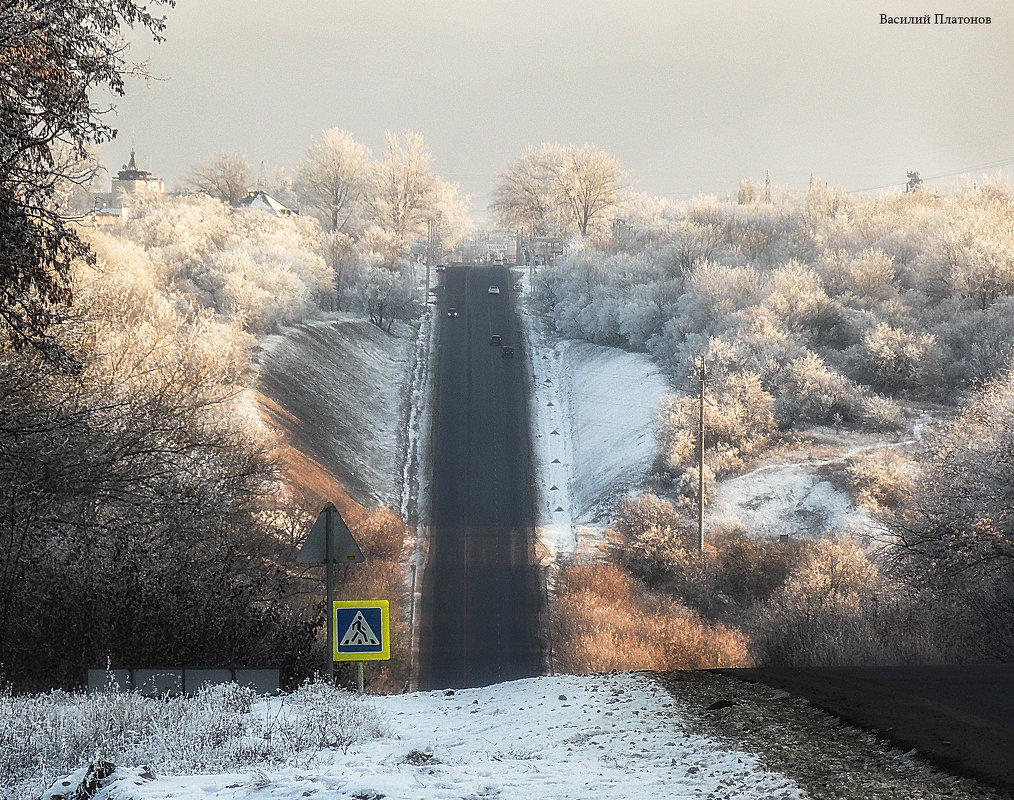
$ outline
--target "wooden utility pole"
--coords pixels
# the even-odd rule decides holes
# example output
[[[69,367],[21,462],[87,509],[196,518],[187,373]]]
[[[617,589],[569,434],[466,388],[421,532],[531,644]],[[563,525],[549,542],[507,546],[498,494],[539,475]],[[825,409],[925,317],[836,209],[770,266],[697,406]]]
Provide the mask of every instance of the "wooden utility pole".
[[[705,399],[705,386],[706,380],[704,359],[702,355],[699,367],[699,381],[700,385],[699,396],[699,417],[698,440],[699,458],[698,467],[699,471],[698,488],[698,535],[697,548],[699,554],[703,552],[704,540],[704,516],[705,498],[704,494],[705,440],[705,419],[704,415]]]

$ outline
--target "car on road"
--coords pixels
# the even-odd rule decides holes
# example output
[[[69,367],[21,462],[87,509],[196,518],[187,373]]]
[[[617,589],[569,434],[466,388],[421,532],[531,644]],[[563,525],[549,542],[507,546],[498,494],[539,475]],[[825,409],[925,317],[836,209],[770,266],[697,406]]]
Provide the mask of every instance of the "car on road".
[[[497,285],[491,285],[488,289],[488,294],[500,294],[500,287]]]
[[[446,268],[444,264],[438,264],[436,267],[436,271],[440,272],[441,271],[445,271]]]
[[[454,307],[448,307],[446,314],[449,317],[458,317],[458,310]]]
[[[502,343],[502,339],[501,335],[497,334],[492,334],[490,340],[490,345],[499,345]]]
[[[512,347],[504,346],[501,352],[501,356],[504,358],[514,358],[514,350]]]

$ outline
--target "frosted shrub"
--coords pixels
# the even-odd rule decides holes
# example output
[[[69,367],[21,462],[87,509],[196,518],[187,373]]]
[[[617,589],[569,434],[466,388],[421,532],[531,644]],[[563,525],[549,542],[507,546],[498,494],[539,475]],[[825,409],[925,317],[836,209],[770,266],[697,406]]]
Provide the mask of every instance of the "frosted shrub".
[[[373,707],[356,696],[324,684],[308,684],[288,697],[263,703],[250,689],[232,684],[205,687],[192,697],[147,698],[135,693],[70,694],[59,692],[36,696],[0,696],[0,799],[16,800],[39,795],[56,780],[98,756],[121,767],[147,766],[156,774],[209,773],[299,762],[310,764],[322,749],[347,749],[351,744],[383,735],[382,721]]]
[[[729,374],[722,380],[711,384],[711,396],[705,406],[705,466],[718,476],[740,469],[745,461],[762,448],[775,430],[774,399],[762,388],[758,376],[748,373]],[[697,468],[698,455],[699,399],[688,395],[667,395],[661,399],[656,415],[656,434],[659,444],[658,464],[677,478],[688,470]]]
[[[857,387],[842,375],[827,368],[819,356],[811,354],[791,362],[779,376],[775,414],[781,428],[790,428],[810,424],[840,425],[861,422],[864,416],[864,400],[868,393]]]
[[[183,312],[193,306],[213,310],[252,333],[261,334],[313,314],[331,285],[331,273],[320,254],[320,232],[315,220],[299,217],[277,217],[261,211],[235,211],[226,204],[210,197],[193,195],[179,198],[142,198],[132,209],[131,219],[116,231],[118,236],[143,248],[152,265],[154,290],[167,294]],[[102,244],[106,258],[130,257],[128,249]],[[99,242],[108,235],[99,234]]]
[[[753,654],[760,665],[814,666],[931,663],[945,657],[934,643],[936,630],[929,607],[913,593],[884,579],[877,568],[858,544],[848,539],[820,540],[807,547],[782,588],[768,601],[758,607],[754,621],[750,626]]]
[[[338,749],[345,751],[353,744],[383,735],[384,730],[376,711],[354,694],[321,681],[307,682],[288,697],[283,708],[288,713],[280,714],[267,730],[272,731],[272,738],[279,734],[286,749],[296,751]]]
[[[685,292],[679,302],[680,327],[686,331],[720,333],[732,327],[734,313],[757,303],[762,276],[752,266],[736,267],[706,261],[697,265],[687,280]]]
[[[714,365],[713,371],[719,375],[741,373],[756,374],[764,385],[769,387],[777,385],[778,372],[787,364],[806,355],[808,351],[798,335],[791,334],[783,328],[770,310],[761,306],[749,308],[738,315],[738,327],[735,332],[711,338],[708,344],[708,363]]]
[[[938,392],[941,373],[941,356],[935,337],[929,334],[918,334],[882,323],[866,332],[861,344],[850,353],[851,373],[855,379],[872,386],[876,390],[890,394],[904,392]]]
[[[626,500],[619,506],[615,525],[618,538],[614,548],[614,555],[628,570],[651,586],[657,586],[665,581],[685,550],[696,543],[696,532],[689,520],[667,501],[649,494],[640,498]]]
[[[909,500],[915,487],[913,478],[914,464],[895,448],[883,448],[857,455],[849,459],[846,466],[846,474],[856,500],[860,505],[875,510],[882,508],[897,508]]]
[[[967,310],[950,318],[936,326],[933,331],[946,356],[943,360],[943,372],[947,385],[961,388],[993,378],[1009,370],[1014,359],[1014,298],[1003,297],[998,299],[986,310]]]
[[[1014,373],[985,385],[953,421],[941,424],[929,433],[919,454],[922,470],[910,502],[887,520],[892,535],[891,550],[893,568],[911,581],[930,586],[942,597],[952,598],[979,619],[978,657],[1009,659],[1014,656],[1014,488],[1010,478],[1014,465]]]
[[[826,292],[833,297],[843,297],[862,306],[875,302],[882,302],[897,296],[897,288],[894,283],[896,275],[892,258],[880,249],[866,249],[857,254],[851,254],[846,250],[826,251],[821,255],[817,267],[817,273]]]

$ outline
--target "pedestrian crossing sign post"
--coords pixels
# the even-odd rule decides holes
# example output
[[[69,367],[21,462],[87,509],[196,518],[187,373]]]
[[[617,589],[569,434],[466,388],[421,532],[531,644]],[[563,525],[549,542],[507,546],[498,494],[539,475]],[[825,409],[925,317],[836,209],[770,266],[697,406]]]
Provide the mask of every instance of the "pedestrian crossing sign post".
[[[332,622],[334,632],[333,639],[333,661],[355,661],[390,660],[390,643],[389,600],[352,601],[333,601]]]

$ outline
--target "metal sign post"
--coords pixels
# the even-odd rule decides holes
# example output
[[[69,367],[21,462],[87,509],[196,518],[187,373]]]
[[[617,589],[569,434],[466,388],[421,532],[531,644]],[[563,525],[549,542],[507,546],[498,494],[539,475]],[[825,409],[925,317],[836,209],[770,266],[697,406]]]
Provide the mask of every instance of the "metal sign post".
[[[345,563],[354,562],[361,563],[365,561],[363,554],[342,517],[333,503],[328,502],[319,515],[297,556],[297,563],[314,564],[324,564],[326,575],[326,607],[329,615],[326,634],[327,640],[327,671],[329,682],[334,681],[334,660],[333,655],[335,651],[334,632],[333,567],[336,560]]]
[[[331,547],[334,527],[332,514],[328,513],[325,507],[326,521],[325,565],[326,577],[326,608],[331,609],[333,600],[333,560]],[[333,648],[333,630],[329,620],[327,627],[327,651],[330,655]],[[334,661],[330,656],[327,660],[328,678],[328,684],[334,684]]]

